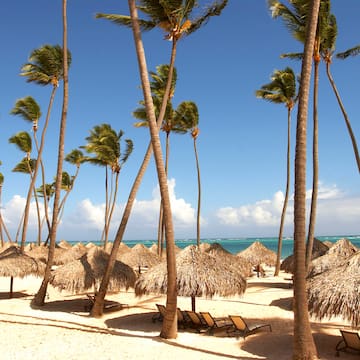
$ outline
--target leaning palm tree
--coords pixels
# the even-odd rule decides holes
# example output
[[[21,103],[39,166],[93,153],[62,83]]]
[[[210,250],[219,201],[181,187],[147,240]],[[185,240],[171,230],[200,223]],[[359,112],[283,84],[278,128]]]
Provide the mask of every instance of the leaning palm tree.
[[[146,62],[143,54],[140,23],[143,26],[149,24],[148,28],[161,27],[164,22],[170,23],[176,20],[176,27],[173,27],[172,36],[167,36],[172,42],[172,47],[170,61],[169,75],[167,84],[160,113],[157,119],[157,127],[159,128],[162,122],[164,116],[172,82],[172,76],[176,55],[176,46],[179,39],[188,33],[192,33],[208,21],[210,17],[220,15],[228,1],[215,2],[199,17],[191,21],[190,18],[195,9],[196,2],[188,0],[186,1],[166,2],[143,1],[140,9],[144,14],[148,16],[148,20],[143,20],[139,21],[135,2],[129,0],[129,7],[131,15],[124,17],[125,23],[120,20],[122,16],[99,14],[96,16],[106,18],[119,24],[129,26],[133,28],[134,40],[137,49],[140,72],[146,69]],[[113,245],[107,269],[97,295],[95,304],[91,312],[93,316],[99,316],[102,314],[104,301],[110,277],[116,258],[118,250],[130,216],[131,210],[135,200],[136,194],[150,160],[153,151],[151,142],[148,147],[142,163],[130,192],[126,206]],[[176,336],[176,312],[175,265],[175,255],[172,253],[174,248],[171,244],[167,249],[167,255],[172,271],[170,276],[173,292],[171,298],[172,300],[165,323],[166,331],[164,330],[164,336]],[[167,4],[173,7],[171,12],[168,11]],[[141,73],[143,78],[147,77],[147,74]],[[148,103],[146,108],[151,109]]]
[[[23,250],[26,239],[27,229],[29,214],[31,194],[35,186],[36,179],[42,156],[42,154],[45,144],[45,137],[50,118],[50,115],[56,91],[63,76],[63,49],[58,45],[54,46],[50,45],[45,45],[32,51],[29,58],[29,62],[22,66],[20,75],[25,76],[27,82],[33,82],[43,86],[52,85],[52,90],[50,100],[46,117],[42,132],[40,144],[35,168],[27,198],[25,209],[24,222],[21,243],[21,247]],[[67,60],[70,64],[71,59],[69,54],[66,54]]]
[[[28,174],[30,175],[30,183],[28,191],[29,193],[32,181],[34,174],[36,159],[31,159],[32,146],[32,142],[31,137],[29,133],[25,131],[21,131],[9,138],[9,143],[15,144],[19,150],[25,153],[25,156],[20,163],[18,163],[12,171],[17,172]],[[38,237],[37,242],[40,243],[41,241],[41,224],[39,204],[37,194],[34,188],[30,192],[34,195],[36,206],[37,211],[38,231]],[[22,218],[21,218],[16,236],[16,241],[17,243],[19,233],[21,229],[25,226],[24,222],[26,209],[26,204]],[[28,196],[28,201],[31,202],[31,197]]]
[[[283,231],[289,194],[290,178],[290,144],[291,122],[291,113],[296,101],[296,81],[294,71],[288,67],[283,70],[275,70],[271,77],[271,82],[262,86],[261,89],[256,91],[256,97],[278,104],[285,104],[287,109],[287,159],[286,186],[285,195],[281,217],[278,240],[277,256],[274,275],[278,277],[280,269],[280,264],[282,249],[282,243]]]
[[[306,151],[307,118],[309,93],[313,53],[320,5],[320,0],[314,0],[308,2],[309,8],[309,12],[307,18],[307,27],[304,48],[304,54],[302,62],[297,121],[296,140],[295,163],[295,183],[294,206],[294,255],[295,261],[294,270],[294,339],[293,360],[308,359],[317,359],[317,352],[311,330],[307,302],[306,275],[306,265],[305,267],[306,253],[305,241],[306,235]]]
[[[352,128],[349,118],[344,105],[342,101],[338,90],[330,70],[331,65],[333,56],[335,51],[335,47],[337,35],[337,26],[336,19],[334,15],[330,15],[327,24],[326,28],[326,32],[327,36],[323,40],[321,46],[321,55],[326,65],[326,70],[328,78],[342,113],[344,118],[345,122],[352,144],[356,162],[357,164],[358,170],[360,173],[360,158],[356,139],[354,134]],[[341,53],[336,54],[336,58],[344,59],[351,55],[356,56],[360,51],[360,46],[358,46]]]
[[[60,124],[59,137],[58,154],[55,187],[55,193],[53,207],[53,214],[50,235],[50,242],[48,256],[48,260],[46,265],[44,277],[39,289],[32,302],[33,305],[38,306],[44,305],[48,285],[51,275],[51,270],[53,263],[55,248],[58,220],[60,196],[61,189],[62,171],[64,156],[64,151],[65,135],[67,115],[68,105],[68,68],[71,61],[71,57],[67,45],[67,0],[62,0],[63,39],[63,48],[58,48],[56,55],[51,59],[55,60],[50,62],[45,61],[45,65],[54,65],[52,73],[52,79],[55,79],[57,83],[63,77],[63,98],[61,119]]]
[[[85,161],[95,165],[101,166],[105,168],[105,203],[104,226],[103,234],[104,246],[107,244],[111,220],[115,205],[118,191],[118,184],[120,172],[123,166],[128,159],[133,149],[133,142],[129,139],[125,139],[126,148],[122,154],[120,143],[124,132],[122,131],[117,132],[108,124],[95,125],[86,139],[88,141],[86,145],[82,146],[86,151],[88,153],[94,155],[83,158]],[[109,182],[108,175],[109,169],[111,173],[110,188],[110,195],[109,192]]]
[[[12,240],[5,223],[2,216],[2,190],[4,182],[4,176],[0,171],[0,242],[1,246],[4,246],[4,240],[3,229],[8,239],[8,242],[12,242]],[[0,160],[0,165],[2,165],[2,163]]]

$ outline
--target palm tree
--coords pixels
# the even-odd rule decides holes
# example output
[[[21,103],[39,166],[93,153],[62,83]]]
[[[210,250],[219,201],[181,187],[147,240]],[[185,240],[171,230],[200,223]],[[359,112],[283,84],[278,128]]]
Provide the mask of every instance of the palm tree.
[[[351,126],[350,120],[344,106],[332,75],[330,69],[330,67],[335,50],[335,46],[337,34],[337,28],[336,19],[334,15],[330,15],[327,23],[326,32],[327,36],[323,39],[321,49],[321,55],[326,65],[326,70],[328,78],[333,90],[335,95],[344,118],[345,122],[352,144],[356,162],[357,164],[358,170],[360,173],[360,158],[356,139]],[[356,56],[360,51],[360,46],[356,46],[344,52],[336,54],[336,57],[340,59],[346,59],[349,55]]]
[[[33,123],[32,130],[33,128],[33,136],[37,151],[39,154],[39,145],[37,137],[38,123],[41,116],[41,112],[40,107],[36,101],[30,96],[28,96],[21,99],[17,100],[14,107],[10,113],[14,115],[18,115],[22,117],[26,121]],[[48,214],[48,206],[45,194],[44,197],[44,202],[45,216],[49,232],[50,232],[50,222]],[[45,170],[44,165],[42,159],[40,159],[40,164],[42,172],[42,184],[45,185]],[[42,242],[38,238],[38,243]],[[40,238],[40,232],[39,235]]]
[[[31,159],[32,145],[31,135],[26,131],[22,131],[9,138],[9,143],[15,144],[17,148],[21,151],[25,153],[25,156],[19,164],[18,163],[12,171],[17,172],[25,173],[30,175],[30,187],[33,180],[35,166],[37,159]],[[34,194],[37,212],[38,230],[38,240],[37,238],[38,245],[41,241],[41,224],[39,204],[37,195],[34,187],[29,195]],[[17,243],[19,233],[21,229],[21,226],[24,227],[24,224],[26,204],[22,218],[21,218],[16,236],[16,241]],[[31,201],[31,196],[28,196],[29,202]],[[24,248],[24,244],[21,245],[22,249]],[[29,187],[28,193],[30,191]]]
[[[176,55],[176,49],[177,41],[183,36],[187,34],[192,33],[208,21],[210,17],[220,15],[227,3],[227,0],[213,3],[201,16],[192,21],[189,20],[195,8],[195,2],[191,0],[171,2],[159,2],[143,0],[140,9],[150,20],[139,20],[135,2],[129,1],[130,16],[96,14],[100,18],[106,18],[115,23],[132,27],[133,28],[134,40],[137,45],[140,53],[142,48],[141,31],[140,27],[151,29],[155,27],[161,27],[165,23],[176,22],[175,33],[173,31],[171,36],[167,36],[172,42],[172,47],[169,65],[169,74],[163,101],[159,115],[157,119],[157,127],[160,128],[166,110],[167,100],[169,98]],[[152,154],[152,142],[150,142],[143,160],[130,192],[116,236],[114,241],[107,268],[98,292],[91,314],[94,316],[102,316],[104,301],[110,277],[116,258],[117,253],[124,234],[134,201]],[[167,328],[172,330],[165,331],[166,335],[176,336],[176,298],[174,303],[172,302],[168,312],[169,314],[165,323]],[[175,261],[175,257],[172,253],[174,247],[170,246],[166,251],[171,253],[168,258],[168,262]],[[170,278],[174,281],[174,274],[170,274]],[[142,66],[147,63],[142,59]],[[169,4],[172,8],[170,13]]]
[[[197,106],[194,102],[190,101],[185,101],[180,103],[175,112],[174,118],[177,123],[182,124],[181,128],[187,129],[190,133],[193,140],[194,151],[196,164],[197,174],[198,195],[197,204],[197,246],[200,246],[200,238],[201,200],[201,185],[200,168],[197,147],[197,139],[200,132],[198,127],[199,119],[199,115]]]
[[[11,241],[12,243],[11,237],[9,233],[5,223],[2,216],[2,200],[1,202],[2,196],[2,191],[4,180],[4,176],[0,171],[0,242],[1,246],[4,246],[4,242],[3,229],[10,243]],[[0,165],[2,165],[2,163],[0,160]]]
[[[96,125],[90,132],[90,136],[85,139],[89,142],[84,146],[82,146],[87,152],[95,155],[92,157],[85,157],[84,161],[97,165],[105,167],[105,197],[104,232],[103,230],[104,242],[104,247],[107,244],[110,224],[116,201],[118,190],[118,183],[120,171],[132,152],[133,148],[133,142],[129,139],[125,139],[126,147],[124,152],[122,155],[120,144],[124,132],[120,130],[118,133],[108,124]],[[110,196],[108,192],[109,185],[108,172],[109,168],[111,172],[111,182]]]
[[[294,71],[288,67],[283,70],[275,70],[271,77],[271,82],[261,87],[261,89],[256,91],[256,96],[276,104],[285,104],[287,109],[287,165],[286,186],[285,195],[281,217],[279,232],[276,263],[274,276],[279,276],[282,248],[282,243],[283,231],[289,194],[290,178],[290,147],[291,113],[296,101],[296,81]]]
[[[64,156],[64,151],[65,135],[68,104],[68,69],[71,59],[67,44],[67,0],[62,0],[63,39],[63,52],[61,48],[55,53],[60,56],[55,56],[52,60],[56,60],[52,72],[52,76],[57,82],[61,78],[63,78],[63,98],[62,111],[59,134],[58,159],[55,186],[55,194],[53,208],[53,214],[50,235],[50,242],[48,256],[44,277],[40,287],[32,302],[33,305],[38,306],[44,305],[48,285],[51,275],[51,268],[53,264],[56,238],[58,221],[62,174],[62,168]],[[46,60],[44,64],[52,65],[53,61],[48,62]]]
[[[44,86],[51,84],[52,86],[52,91],[45,121],[41,137],[40,145],[38,150],[38,154],[33,176],[28,194],[25,208],[23,232],[22,231],[21,248],[23,249],[25,245],[30,205],[31,193],[35,187],[35,184],[45,142],[45,136],[49,121],[53,102],[60,81],[63,77],[63,49],[58,45],[54,46],[50,45],[45,45],[32,51],[29,58],[29,62],[22,66],[20,75],[25,76],[27,82],[32,82]],[[71,62],[71,58],[66,49],[67,66]]]
[[[299,101],[297,119],[296,141],[295,164],[295,182],[294,205],[294,257],[295,261],[294,268],[294,342],[293,360],[308,359],[314,359],[318,358],[315,344],[312,336],[307,303],[306,274],[306,268],[305,264],[306,256],[305,247],[306,227],[306,145],[308,104],[311,72],[313,53],[316,34],[318,16],[321,0],[312,0],[309,4],[309,12],[307,18],[307,27],[304,48],[304,54],[302,62],[300,86],[299,91]]]

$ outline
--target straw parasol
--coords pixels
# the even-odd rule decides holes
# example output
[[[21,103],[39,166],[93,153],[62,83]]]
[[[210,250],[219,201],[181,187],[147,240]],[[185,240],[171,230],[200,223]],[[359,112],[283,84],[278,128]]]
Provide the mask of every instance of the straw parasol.
[[[143,244],[138,243],[133,248],[132,246],[131,250],[121,254],[119,254],[118,259],[135,269],[150,268],[160,263],[160,259],[157,254],[153,252]]]
[[[312,260],[319,257],[320,256],[324,255],[329,249],[329,247],[321,241],[315,238],[314,239],[312,253]],[[293,273],[294,263],[294,255],[292,254],[283,260],[280,266],[280,270],[282,270],[288,273]]]
[[[241,251],[235,255],[246,259],[253,265],[257,265],[263,263],[264,263],[269,266],[274,266],[276,262],[276,258],[277,256],[275,252],[269,249],[260,242],[258,241],[254,241],[249,247],[242,251]]]
[[[45,264],[27,255],[20,250],[19,247],[12,245],[0,253],[0,276],[6,277],[10,277],[10,290],[9,297],[11,298],[13,294],[13,278],[18,277],[22,278],[29,275],[43,276],[45,269]]]
[[[88,250],[82,243],[78,243],[68,248],[64,248],[64,250],[60,249],[55,249],[54,264],[57,265],[63,265],[74,260],[81,258]]]
[[[328,270],[334,267],[342,265],[345,260],[358,251],[358,248],[354,245],[346,238],[342,238],[337,241],[325,254],[313,260],[310,265],[309,270],[308,277],[312,277],[323,272]]]
[[[179,296],[191,297],[192,301],[192,308],[195,312],[195,296],[213,297],[215,295],[225,296],[224,297],[238,294],[242,295],[246,288],[246,282],[240,270],[235,267],[230,267],[219,258],[210,255],[202,251],[193,245],[190,245],[176,255],[177,281],[177,290]],[[163,262],[150,269],[139,277],[135,284],[135,294],[139,296],[152,293],[165,294],[167,290],[167,270],[166,263]]]
[[[65,290],[69,292],[78,294],[87,290],[92,289],[96,292],[100,284],[108,263],[109,255],[103,250],[97,247],[92,247],[79,259],[58,267],[57,269],[53,271],[50,281],[50,283],[61,291]],[[132,269],[127,265],[119,261],[115,261],[114,268],[110,280],[108,288],[109,291],[118,291],[122,288],[128,288],[133,286],[136,279],[136,275]]]
[[[308,295],[309,309],[310,313],[321,319],[328,317],[339,316],[350,322],[353,327],[358,327],[360,324],[360,250],[350,257],[340,266],[335,267],[318,275],[313,277],[308,280]]]

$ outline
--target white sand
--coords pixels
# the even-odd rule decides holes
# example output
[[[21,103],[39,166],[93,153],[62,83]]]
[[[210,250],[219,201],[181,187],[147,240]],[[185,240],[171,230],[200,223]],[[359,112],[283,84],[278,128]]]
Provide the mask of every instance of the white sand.
[[[130,307],[106,313],[101,319],[91,318],[84,308],[89,303],[85,294],[75,296],[59,292],[49,284],[46,305],[40,309],[32,309],[29,303],[41,284],[41,279],[32,277],[21,279],[14,279],[14,298],[8,299],[10,278],[0,278],[0,358],[4,360],[29,360],[110,359],[172,359],[200,360],[223,359],[261,359],[288,360],[292,358],[293,314],[291,310],[292,291],[288,273],[274,279],[268,270],[266,278],[249,278],[247,292],[241,297],[204,299],[196,298],[196,311],[208,311],[215,316],[226,316],[230,314],[241,314],[249,324],[258,323],[271,323],[272,332],[265,331],[249,336],[245,339],[227,336],[223,331],[212,336],[207,334],[199,334],[193,330],[179,329],[177,340],[165,340],[159,337],[161,326],[160,322],[152,323],[151,318],[156,311],[155,303],[165,303],[165,296],[145,296],[137,299],[131,291],[106,296]],[[339,329],[345,327],[345,322],[339,319],[320,322],[312,318],[312,326],[315,342],[321,359],[335,359],[335,347],[340,338]],[[191,309],[191,299],[178,297],[178,306],[183,309]],[[359,358],[354,355],[346,354],[340,356],[349,359]]]

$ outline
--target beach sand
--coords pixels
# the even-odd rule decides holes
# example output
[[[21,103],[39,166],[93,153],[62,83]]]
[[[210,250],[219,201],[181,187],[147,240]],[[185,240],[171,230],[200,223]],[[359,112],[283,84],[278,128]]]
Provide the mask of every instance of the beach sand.
[[[204,299],[196,298],[196,311],[209,311],[214,317],[241,314],[249,324],[260,323],[271,323],[272,332],[265,330],[249,336],[245,339],[227,336],[223,330],[212,335],[198,333],[193,330],[179,329],[177,340],[167,340],[160,338],[161,322],[152,322],[152,317],[156,312],[156,303],[165,304],[165,296],[151,296],[135,297],[133,290],[107,295],[106,299],[116,301],[125,305],[120,309],[106,312],[101,319],[92,318],[85,309],[89,302],[85,293],[76,296],[61,292],[49,285],[46,303],[41,309],[33,309],[30,305],[31,300],[41,284],[41,279],[30,276],[23,279],[14,278],[14,298],[8,299],[10,278],[0,278],[0,343],[1,359],[5,360],[44,359],[48,360],[113,359],[173,359],[199,360],[224,359],[259,359],[288,360],[292,358],[293,314],[291,310],[292,294],[290,274],[281,273],[279,277],[272,277],[272,270],[268,269],[266,278],[252,277],[248,279],[248,287],[243,297]],[[311,319],[314,339],[321,359],[338,359],[335,355],[335,346],[341,338],[339,328],[349,327],[340,319],[321,321]],[[182,309],[191,309],[191,298],[178,297],[178,306]],[[354,355],[346,354],[340,356],[347,359],[359,358]]]

